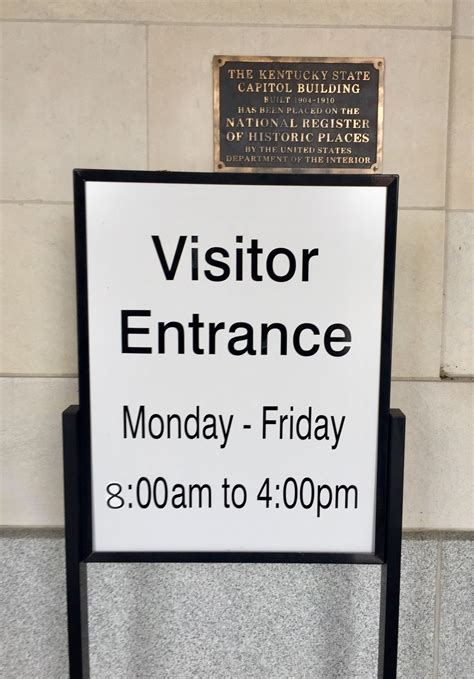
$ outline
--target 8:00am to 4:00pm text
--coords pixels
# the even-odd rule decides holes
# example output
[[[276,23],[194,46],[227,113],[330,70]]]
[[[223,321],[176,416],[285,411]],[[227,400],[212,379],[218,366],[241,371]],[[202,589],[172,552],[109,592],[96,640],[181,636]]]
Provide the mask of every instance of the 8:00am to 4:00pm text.
[[[226,509],[242,510],[249,504],[255,504],[265,509],[300,509],[313,511],[318,519],[325,510],[358,509],[359,495],[357,486],[353,484],[341,484],[333,485],[315,482],[310,476],[299,479],[289,477],[277,483],[266,477],[253,497],[244,484],[231,482],[227,477],[217,487],[206,483],[173,483],[161,475],[153,479],[143,476],[132,483],[126,484],[111,482],[106,487],[106,506],[112,510],[132,508],[155,510],[211,509],[217,504]]]

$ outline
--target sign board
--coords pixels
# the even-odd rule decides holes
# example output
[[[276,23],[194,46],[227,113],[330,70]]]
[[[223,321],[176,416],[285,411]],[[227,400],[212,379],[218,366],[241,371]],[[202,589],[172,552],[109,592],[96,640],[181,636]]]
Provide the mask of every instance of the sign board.
[[[212,560],[213,555],[237,553],[250,560],[262,554],[305,554],[313,561],[325,554],[341,554],[341,560],[369,559],[382,547],[389,395],[397,181],[395,176],[362,177],[192,174],[77,170],[75,179],[81,412],[87,473],[91,549],[98,553],[175,553],[177,560],[194,552]]]
[[[214,79],[214,167],[216,171],[251,172],[260,171],[310,173],[380,173],[382,169],[383,104],[384,96],[384,58],[325,57],[321,58],[215,56],[213,61]]]

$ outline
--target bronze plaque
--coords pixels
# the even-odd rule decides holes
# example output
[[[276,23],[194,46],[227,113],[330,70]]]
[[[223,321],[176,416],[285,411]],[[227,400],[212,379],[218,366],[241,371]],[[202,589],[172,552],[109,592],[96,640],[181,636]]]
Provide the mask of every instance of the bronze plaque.
[[[245,172],[346,173],[380,173],[382,169],[383,97],[384,58],[320,58],[215,56],[213,61],[214,81],[214,170],[219,171]]]

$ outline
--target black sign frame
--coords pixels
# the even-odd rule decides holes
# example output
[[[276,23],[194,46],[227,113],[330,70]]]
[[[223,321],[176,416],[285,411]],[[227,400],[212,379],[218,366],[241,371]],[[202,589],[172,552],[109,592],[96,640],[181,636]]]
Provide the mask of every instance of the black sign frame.
[[[389,420],[391,364],[396,235],[398,177],[393,175],[359,176],[319,175],[293,175],[192,173],[86,170],[75,170],[74,175],[74,191],[75,205],[79,375],[79,389],[81,409],[81,449],[83,453],[83,493],[86,499],[82,513],[84,537],[84,558],[89,561],[140,561],[144,562],[177,561],[291,562],[308,563],[383,563],[385,546],[386,488]],[[375,549],[373,553],[226,552],[94,552],[92,534],[90,397],[88,318],[87,237],[85,183],[96,182],[121,182],[223,184],[387,187],[385,234],[380,372],[375,539]]]
[[[63,414],[64,481],[67,591],[70,676],[74,679],[89,677],[87,600],[87,562],[204,562],[373,564],[382,566],[381,615],[379,650],[379,677],[396,678],[400,576],[405,420],[403,413],[390,409],[390,389],[398,179],[396,175],[305,175],[182,173],[97,170],[74,170],[75,220],[80,406],[70,406]],[[92,546],[92,526],[89,377],[86,201],[85,184],[92,181],[277,185],[362,186],[387,186],[379,404],[379,424],[375,543],[374,553],[226,552],[94,552]]]

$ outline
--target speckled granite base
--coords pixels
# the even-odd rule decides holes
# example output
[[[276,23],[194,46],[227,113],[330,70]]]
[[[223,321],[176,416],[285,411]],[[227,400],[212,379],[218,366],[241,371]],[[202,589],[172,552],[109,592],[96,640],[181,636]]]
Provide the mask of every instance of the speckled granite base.
[[[373,679],[376,675],[380,568],[375,566],[206,564],[96,564],[88,566],[91,675],[93,679],[230,678]],[[0,591],[1,645],[0,676],[4,679],[51,679],[68,677],[63,542],[60,534],[6,531],[1,539],[2,579]],[[409,537],[404,541],[400,631],[399,677],[418,679],[435,676],[434,667],[438,664],[440,677],[469,677],[468,637],[463,620],[469,616],[465,578],[449,578],[449,571],[467,567],[469,540],[439,541],[436,535]],[[434,653],[436,611],[442,609],[438,654]],[[443,582],[441,607],[436,607],[436,586]],[[442,562],[446,572],[437,577],[437,569]],[[446,555],[439,560],[439,544]]]
[[[441,631],[439,649],[439,679],[470,679],[474,678],[473,629],[474,591],[473,586],[473,556],[472,543],[467,545],[464,540],[452,539],[443,543],[441,551],[442,574],[441,579],[441,594],[440,627]]]

